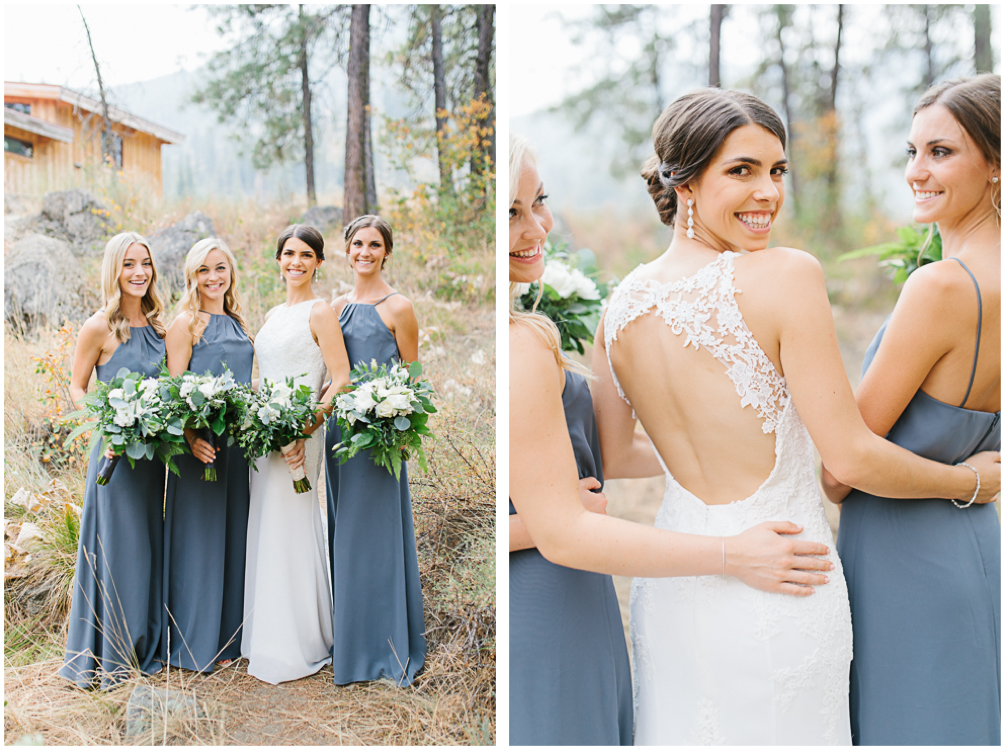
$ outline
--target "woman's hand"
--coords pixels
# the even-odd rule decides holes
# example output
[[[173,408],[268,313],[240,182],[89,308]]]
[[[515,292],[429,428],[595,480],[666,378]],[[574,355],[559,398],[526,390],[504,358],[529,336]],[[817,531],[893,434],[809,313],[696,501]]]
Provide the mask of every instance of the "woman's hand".
[[[110,446],[104,453],[104,458],[111,460],[116,456],[113,450]]]
[[[305,439],[298,439],[293,444],[293,449],[287,452],[281,453],[284,459],[290,468],[294,470],[303,466],[305,462]]]
[[[199,437],[197,432],[193,429],[187,427],[184,432],[187,441],[192,451],[193,456],[205,464],[213,463],[219,448],[214,449],[208,442]]]
[[[774,593],[783,593],[798,596],[807,596],[813,593],[812,585],[822,585],[830,581],[825,575],[807,571],[829,571],[834,567],[831,562],[810,556],[828,554],[829,548],[823,544],[786,538],[781,535],[801,533],[802,527],[790,522],[766,522],[751,528],[738,535],[725,538],[725,574],[737,577],[752,588]]]
[[[607,503],[607,499],[603,493],[592,491],[600,488],[603,485],[594,477],[586,477],[579,480],[579,489],[583,505],[587,511],[604,515],[606,514]]]
[[[993,502],[996,496],[1000,493],[1001,485],[1001,460],[1000,453],[996,451],[985,451],[966,458],[965,463],[971,466],[979,472],[980,482],[980,488],[975,500],[976,505]],[[971,496],[959,499],[963,502],[968,502]],[[975,476],[973,485],[975,491]]]

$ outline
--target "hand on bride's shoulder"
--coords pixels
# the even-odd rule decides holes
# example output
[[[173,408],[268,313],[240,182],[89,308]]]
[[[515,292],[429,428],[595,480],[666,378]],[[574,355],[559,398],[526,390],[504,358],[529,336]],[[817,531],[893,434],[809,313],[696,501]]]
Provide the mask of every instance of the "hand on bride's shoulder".
[[[601,492],[596,491],[602,486],[598,480],[594,477],[586,477],[579,480],[579,485],[580,495],[583,505],[587,511],[603,515],[605,515],[608,503],[606,496]]]

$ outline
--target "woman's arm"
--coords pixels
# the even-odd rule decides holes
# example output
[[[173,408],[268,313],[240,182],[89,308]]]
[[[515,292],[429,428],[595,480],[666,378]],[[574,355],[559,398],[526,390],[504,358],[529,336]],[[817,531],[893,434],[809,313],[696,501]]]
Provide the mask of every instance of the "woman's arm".
[[[775,248],[781,254],[771,271],[774,285],[771,296],[780,343],[780,356],[784,375],[794,402],[827,468],[837,481],[879,496],[903,498],[925,498],[934,496],[968,501],[976,488],[976,478],[967,467],[949,466],[922,458],[881,438],[869,429],[858,409],[843,367],[821,267],[815,258],[799,251]],[[1000,454],[980,453],[970,461],[981,473],[980,499],[986,501],[1000,490]]]
[[[108,325],[102,311],[88,319],[83,325],[78,335],[72,367],[71,382],[69,388],[70,395],[76,409],[82,408],[80,401],[86,394],[88,385],[92,374],[101,356],[104,344],[110,332]]]
[[[168,329],[165,339],[167,366],[170,376],[174,377],[186,371],[190,364],[193,347],[193,342],[189,327],[191,320],[191,314],[187,311],[179,314]],[[184,434],[194,457],[206,464],[211,463],[221,448],[214,449],[207,441],[200,438],[194,429],[186,428]]]
[[[664,473],[652,444],[645,434],[636,429],[637,420],[631,408],[618,394],[612,376],[604,340],[604,322],[602,318],[594,336],[593,355],[593,372],[595,379],[590,385],[599,434],[604,476],[609,479],[659,476]]]
[[[661,530],[586,511],[577,493],[577,472],[561,401],[560,373],[552,351],[532,330],[510,323],[510,497],[542,556],[556,564],[602,573],[649,577],[733,574],[754,588],[803,596],[813,593],[810,586],[825,583],[825,576],[807,571],[831,570],[830,562],[806,556],[826,554],[829,548],[821,544],[786,539],[778,534],[798,534],[802,528],[787,522],[764,523],[733,537],[706,537]]]
[[[328,304],[314,304],[310,316],[310,328],[315,340],[320,348],[331,382],[320,401],[321,413],[316,417],[312,426],[308,428],[308,435],[318,428],[330,414],[329,406],[337,393],[349,383],[350,367],[347,352],[337,314]]]
[[[418,322],[412,303],[406,298],[399,294],[389,298],[386,303],[390,303],[390,310],[393,322],[393,332],[402,361],[408,363],[418,360]]]
[[[594,491],[602,486],[595,477],[587,477],[579,480],[580,495],[583,505],[587,511],[602,514],[606,514],[607,500],[603,493]],[[509,552],[533,548],[536,547],[518,514],[509,514]]]

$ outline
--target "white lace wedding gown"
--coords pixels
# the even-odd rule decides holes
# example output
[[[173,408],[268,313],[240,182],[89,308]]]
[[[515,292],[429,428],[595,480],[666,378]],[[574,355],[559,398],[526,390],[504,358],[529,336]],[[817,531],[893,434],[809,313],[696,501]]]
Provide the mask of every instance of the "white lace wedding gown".
[[[297,679],[314,673],[331,660],[332,630],[332,603],[326,556],[326,532],[320,512],[317,487],[324,437],[321,427],[306,442],[305,471],[313,489],[301,494],[295,492],[287,463],[277,451],[258,459],[252,472],[244,603],[245,616],[241,654],[249,660],[248,673],[271,684]],[[309,317],[313,304],[327,304],[317,298],[289,307],[276,307],[254,340],[261,379],[281,380],[294,375],[296,384],[306,384],[319,395],[326,371],[322,355],[310,332]]]
[[[791,400],[787,386],[746,325],[735,299],[733,262],[738,253],[727,252],[692,276],[667,284],[639,278],[637,269],[618,286],[605,315],[605,340],[608,353],[625,325],[653,310],[678,334],[686,334],[680,346],[706,347],[725,368],[722,373],[733,381],[742,405],[756,408],[765,434],[775,432],[775,467],[752,496],[726,505],[708,505],[680,485],[666,468],[666,490],[655,524],[659,528],[710,536],[733,535],[764,521],[789,520],[805,527],[798,539],[822,542],[831,547],[829,581],[808,597],[760,592],[731,577],[635,578],[631,600],[635,704],[635,745],[744,744],[748,745],[851,744],[848,697],[852,636],[846,585],[815,478],[812,442]],[[619,394],[627,400],[614,374]]]

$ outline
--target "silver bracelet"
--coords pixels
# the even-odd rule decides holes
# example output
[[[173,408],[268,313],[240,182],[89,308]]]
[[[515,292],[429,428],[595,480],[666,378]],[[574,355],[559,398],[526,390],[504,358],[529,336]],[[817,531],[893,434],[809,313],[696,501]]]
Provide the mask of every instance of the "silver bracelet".
[[[722,547],[722,578],[726,578],[725,571],[725,551],[724,536],[721,537]]]
[[[979,492],[981,484],[980,481],[980,476],[978,470],[964,462],[960,462],[955,465],[958,466],[964,466],[973,471],[976,475],[977,481],[976,488],[972,497],[967,503],[961,504],[953,498],[951,500],[956,507],[961,508],[966,508],[973,504]]]

